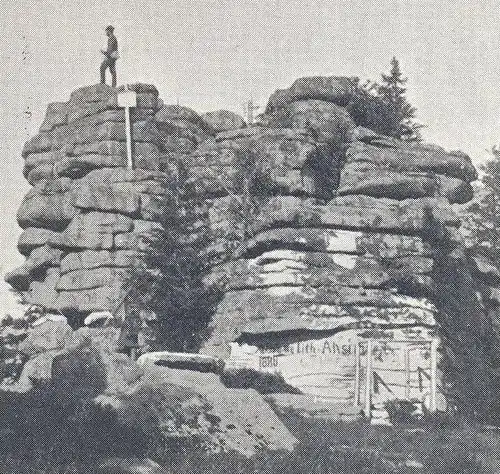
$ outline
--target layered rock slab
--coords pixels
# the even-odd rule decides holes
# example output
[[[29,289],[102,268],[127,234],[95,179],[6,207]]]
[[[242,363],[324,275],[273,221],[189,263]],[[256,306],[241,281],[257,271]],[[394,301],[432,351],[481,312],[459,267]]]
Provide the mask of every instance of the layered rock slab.
[[[69,101],[50,104],[39,134],[29,140],[23,148],[24,174],[33,187],[25,197],[18,212],[18,222],[24,230],[18,245],[19,249],[27,258],[25,264],[7,275],[6,280],[17,289],[24,292],[29,303],[40,305],[50,311],[62,312],[78,325],[88,312],[104,310],[114,311],[122,296],[128,271],[134,264],[143,234],[155,229],[156,200],[163,192],[162,182],[164,175],[160,172],[161,138],[155,116],[162,106],[155,87],[147,84],[134,84],[129,87],[137,93],[137,105],[131,112],[134,165],[135,169],[127,169],[125,122],[124,110],[118,107],[117,94],[121,91],[104,85],[85,87],[72,93]]]
[[[447,198],[450,203],[463,203],[469,201],[473,194],[471,182],[477,178],[477,173],[468,156],[460,152],[447,152],[438,146],[400,141],[378,135],[366,129],[358,128],[353,131],[354,139],[347,149],[345,165],[342,170],[338,192],[339,195],[359,194],[378,198],[385,197],[402,200],[410,198],[435,197],[441,196]]]

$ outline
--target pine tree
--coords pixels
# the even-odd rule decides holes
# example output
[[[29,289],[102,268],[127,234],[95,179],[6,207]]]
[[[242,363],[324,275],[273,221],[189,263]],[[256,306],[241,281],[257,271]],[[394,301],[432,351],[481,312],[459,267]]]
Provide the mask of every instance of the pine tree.
[[[156,314],[157,320],[155,331],[155,349],[192,352],[198,349],[203,339],[206,329],[219,298],[218,289],[205,285],[204,278],[212,264],[213,256],[207,250],[210,246],[212,235],[187,184],[182,172],[171,176],[165,183],[165,194],[158,203],[158,219],[162,227],[143,237],[144,249],[128,283],[130,292],[127,298],[128,307],[133,309],[131,318],[137,317],[137,309],[144,309],[152,311]]]
[[[404,87],[408,79],[404,77],[397,59],[394,56],[391,61],[391,69],[389,74],[382,74],[382,84],[377,85],[377,92],[379,97],[387,107],[386,122],[387,135],[407,140],[420,140],[420,135],[419,130],[422,126],[413,122],[416,112],[416,108],[409,103],[406,97],[406,88]]]
[[[471,239],[474,244],[476,251],[488,257],[496,266],[500,268],[500,150],[497,148],[492,148],[492,158],[482,166],[483,175],[481,179],[481,184],[482,188],[476,193],[479,197],[469,206],[466,227],[471,234]]]
[[[362,84],[358,84],[347,109],[357,124],[369,128],[378,133],[404,140],[415,141],[421,139],[420,130],[423,126],[414,122],[416,110],[407,100],[405,85],[407,81],[403,76],[398,60],[393,57],[389,74],[383,74],[381,83],[369,80]]]
[[[467,403],[476,398],[480,401],[477,411],[497,424],[500,416],[500,405],[498,394],[500,387],[500,309],[491,297],[494,293],[491,287],[497,287],[495,280],[487,281],[480,277],[473,279],[478,293],[482,296],[481,305],[487,316],[486,320],[481,321],[481,312],[474,313],[466,320],[462,303],[453,314],[459,314],[463,326],[460,331],[462,341],[467,341],[467,349],[463,351],[463,366],[464,382],[462,392]],[[467,244],[467,254],[474,257],[481,255],[496,267],[500,269],[500,150],[493,146],[491,159],[481,166],[483,172],[473,200],[461,214],[461,232]],[[470,381],[480,390],[475,398],[470,396]],[[455,319],[453,329],[456,333],[458,324]],[[479,387],[479,381],[486,381],[483,387]],[[450,292],[446,290],[442,290],[443,295]],[[469,388],[465,385],[469,378]]]

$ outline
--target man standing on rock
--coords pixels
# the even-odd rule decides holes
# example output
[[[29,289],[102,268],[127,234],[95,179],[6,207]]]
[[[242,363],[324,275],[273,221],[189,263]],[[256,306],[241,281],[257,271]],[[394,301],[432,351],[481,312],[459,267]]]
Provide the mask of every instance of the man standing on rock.
[[[105,58],[102,63],[100,68],[101,78],[101,83],[104,84],[106,83],[106,69],[109,68],[112,78],[112,87],[116,87],[117,80],[116,67],[116,61],[119,57],[118,52],[118,42],[116,37],[113,32],[114,32],[114,27],[110,25],[106,27],[105,31],[108,38],[107,50],[101,50],[101,53],[105,55]]]

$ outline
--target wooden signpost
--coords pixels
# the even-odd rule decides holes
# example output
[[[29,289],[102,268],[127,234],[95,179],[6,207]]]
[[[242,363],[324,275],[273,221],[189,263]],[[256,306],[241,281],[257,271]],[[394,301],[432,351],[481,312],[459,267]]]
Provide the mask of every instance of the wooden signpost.
[[[431,384],[430,390],[430,394],[429,409],[431,412],[435,412],[437,408],[436,400],[437,388],[437,351],[439,343],[436,339],[431,341],[431,376],[430,384]]]
[[[368,339],[367,344],[367,351],[366,358],[367,356],[366,373],[365,400],[365,415],[367,418],[371,418],[372,392],[373,380],[373,360],[372,356],[373,350],[373,341],[370,339]]]
[[[355,370],[354,393],[354,405],[359,407],[360,403],[360,393],[361,365],[360,348],[359,341],[356,339],[354,348],[355,352]]]
[[[405,377],[405,397],[408,401],[409,400],[411,395],[411,382],[410,359],[410,354],[409,347],[406,345],[403,346],[404,355]]]
[[[130,118],[130,107],[137,107],[137,95],[135,91],[129,90],[128,85],[126,85],[124,91],[118,93],[118,106],[125,109],[125,128],[126,132],[127,154],[127,168],[132,169],[134,168],[134,165],[132,151],[131,123]]]

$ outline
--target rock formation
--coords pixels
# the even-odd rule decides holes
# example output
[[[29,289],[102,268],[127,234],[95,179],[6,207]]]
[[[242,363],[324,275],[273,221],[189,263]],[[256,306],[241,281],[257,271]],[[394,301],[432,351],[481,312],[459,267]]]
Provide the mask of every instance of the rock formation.
[[[446,319],[458,318],[456,300],[464,302],[470,314],[485,314],[477,298],[459,232],[460,221],[452,206],[467,202],[473,195],[471,183],[478,176],[468,156],[460,152],[448,152],[435,145],[406,142],[383,136],[360,126],[347,111],[355,82],[345,78],[306,78],[296,81],[289,89],[275,92],[257,126],[217,134],[214,141],[206,142],[188,156],[189,172],[206,198],[214,229],[231,236],[241,223],[240,215],[231,218],[230,203],[246,200],[241,173],[254,184],[259,199],[250,212],[249,224],[236,252],[213,270],[210,281],[219,281],[226,291],[211,324],[212,333],[203,350],[226,358],[237,367],[248,366],[261,370],[280,371],[289,382],[317,395],[353,402],[356,340],[367,338],[426,341],[436,337],[435,327]],[[393,372],[404,372],[402,350],[393,358],[380,354],[377,371],[400,397],[405,397]],[[429,349],[422,346],[410,372],[410,394],[427,390],[417,380],[419,370],[429,371]],[[450,282],[453,276],[442,272],[453,267],[461,268],[460,286]]]
[[[6,276],[6,280],[15,288],[23,292],[28,302],[43,307],[50,312],[61,312],[78,326],[89,312],[104,310],[115,311],[123,296],[127,271],[134,263],[141,236],[158,226],[154,221],[156,198],[163,193],[163,156],[167,161],[170,153],[190,152],[214,132],[195,112],[183,107],[162,105],[155,87],[143,83],[130,86],[137,94],[137,106],[131,113],[135,169],[127,169],[124,111],[117,106],[117,90],[103,85],[84,87],[72,93],[68,102],[50,104],[39,134],[28,141],[23,149],[24,175],[33,187],[24,198],[18,212],[18,223],[24,229],[17,246],[26,259],[23,265]]]
[[[251,221],[251,235],[237,255],[213,270],[213,277],[227,275],[226,294],[214,319],[212,337],[205,349],[226,351],[229,342],[246,335],[282,331],[323,331],[375,318],[386,323],[416,324],[435,320],[430,297],[437,288],[432,276],[437,244],[446,239],[460,245],[456,230],[460,223],[450,204],[468,201],[472,194],[471,182],[476,178],[476,172],[468,156],[459,152],[448,152],[434,145],[404,142],[377,134],[356,124],[344,107],[349,101],[349,81],[344,78],[308,78],[297,81],[290,89],[273,94],[259,126],[217,134],[214,142],[206,142],[189,156],[189,170],[212,207],[215,226],[231,225],[224,210],[238,189],[234,179],[243,155],[252,156],[255,165],[266,177],[264,196]]]
[[[329,336],[350,346],[356,338],[378,334],[381,338],[414,339],[434,337],[435,324],[455,316],[447,302],[464,297],[468,305],[482,307],[471,285],[465,296],[452,294],[458,287],[446,286],[443,269],[459,265],[464,270],[460,280],[465,288],[472,277],[459,233],[460,220],[452,208],[471,199],[476,172],[467,155],[424,143],[414,143],[383,136],[363,127],[348,111],[357,84],[353,78],[313,77],[298,79],[289,89],[275,91],[258,123],[247,127],[241,117],[223,110],[200,116],[188,108],[162,104],[154,87],[138,83],[131,88],[138,93],[139,103],[132,115],[136,169],[126,169],[123,111],[117,108],[116,91],[106,86],[92,86],[75,91],[67,103],[50,104],[39,134],[28,142],[23,151],[25,176],[33,186],[18,211],[18,220],[23,230],[18,247],[28,260],[6,278],[16,288],[27,293],[27,300],[81,321],[91,311],[114,309],[122,296],[125,275],[134,262],[141,234],[154,228],[155,196],[162,195],[162,173],[181,161],[217,236],[212,246],[220,252],[220,261],[207,279],[223,287],[224,296],[211,323],[211,334],[202,351],[228,358],[231,348],[239,361],[252,359],[251,350],[275,350],[295,342],[321,340],[330,347]],[[351,399],[353,387],[343,380],[345,390],[337,397]],[[339,378],[355,370],[351,358]],[[478,262],[477,271],[484,275],[484,266]]]

